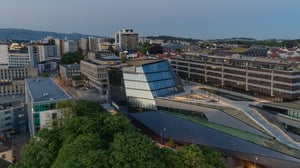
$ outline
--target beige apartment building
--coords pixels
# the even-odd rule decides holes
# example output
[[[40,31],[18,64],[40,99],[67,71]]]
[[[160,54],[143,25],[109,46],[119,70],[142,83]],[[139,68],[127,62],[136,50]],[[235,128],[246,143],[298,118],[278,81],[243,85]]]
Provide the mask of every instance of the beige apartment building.
[[[280,101],[298,99],[300,96],[300,68],[299,64],[285,60],[275,60],[264,58],[235,55],[230,57],[213,56],[200,54],[186,54],[175,58],[171,58],[171,64],[174,70],[181,78],[207,84],[238,91],[252,92],[253,93],[268,96],[274,99],[274,101]]]
[[[80,63],[80,67],[81,73],[86,82],[86,84],[89,88],[91,86],[95,88],[99,91],[99,94],[102,98],[107,99],[109,90],[108,89],[109,82],[108,81],[108,66],[99,64],[89,61],[83,61],[83,59]]]
[[[33,77],[34,77],[38,76],[37,69],[30,66],[20,67],[8,67],[8,65],[0,65],[0,96],[14,95],[19,94],[23,94],[25,93],[25,89],[24,78]]]

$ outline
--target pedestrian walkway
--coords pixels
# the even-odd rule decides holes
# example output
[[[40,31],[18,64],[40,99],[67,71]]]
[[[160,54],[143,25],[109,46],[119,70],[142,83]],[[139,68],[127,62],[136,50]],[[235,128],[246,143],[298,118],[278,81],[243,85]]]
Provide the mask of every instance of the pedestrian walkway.
[[[275,125],[266,120],[264,117],[259,114],[259,112],[249,106],[251,104],[255,102],[240,102],[242,101],[237,102],[231,101],[230,103],[232,107],[236,108],[244,112],[249,115],[252,119],[258,123],[267,131],[274,137],[279,141],[287,145],[297,149],[300,150],[300,143],[295,141],[288,136],[288,135]]]

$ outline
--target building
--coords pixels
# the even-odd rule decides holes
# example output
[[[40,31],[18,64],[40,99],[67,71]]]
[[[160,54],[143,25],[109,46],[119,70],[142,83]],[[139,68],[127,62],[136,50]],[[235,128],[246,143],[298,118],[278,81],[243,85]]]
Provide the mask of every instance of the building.
[[[58,58],[61,57],[62,53],[61,52],[61,41],[63,40],[59,39],[54,39],[54,43],[56,47],[56,55]]]
[[[76,78],[81,78],[80,64],[60,64],[59,67],[59,73],[61,78],[64,82],[64,83],[68,85],[72,85],[72,81]]]
[[[8,65],[0,65],[0,97],[3,96],[13,95],[24,94],[25,92],[24,78],[35,77],[39,74],[37,74],[37,69],[30,66],[20,67],[8,67]]]
[[[83,51],[87,51],[88,47],[88,39],[86,38],[81,38],[79,42],[79,48],[83,50]]]
[[[76,52],[78,49],[77,41],[73,40],[65,40],[64,43],[63,53],[72,52]]]
[[[89,88],[91,86],[95,88],[99,91],[99,95],[103,100],[107,100],[108,98],[109,91],[108,88],[109,83],[108,76],[108,66],[106,65],[99,64],[89,61],[81,61],[80,64],[80,68],[82,76],[83,74],[83,78],[86,82],[86,84]]]
[[[0,64],[8,64],[8,45],[6,44],[0,44]]]
[[[157,110],[154,98],[156,97],[174,95],[172,94],[178,93],[183,91],[183,86],[181,82],[177,77],[167,60],[157,60],[146,59],[142,60],[134,60],[129,62],[129,66],[123,68],[123,77],[126,95],[129,104],[133,107],[147,109]]]
[[[175,58],[171,58],[171,64],[174,70],[181,78],[197,82],[209,84],[219,87],[245,92],[266,96],[273,99],[275,101],[280,101],[298,99],[300,95],[300,68],[298,64],[281,59],[282,60],[275,60],[263,58],[235,55],[227,57],[214,56],[199,54],[186,54]]]
[[[8,66],[11,67],[22,67],[30,64],[30,58],[28,52],[26,53],[14,53],[10,52],[8,55]]]
[[[115,33],[115,44],[119,49],[128,51],[137,50],[138,48],[138,34],[133,31],[133,29],[131,29],[125,28],[127,29],[122,29]]]
[[[39,62],[42,62],[48,60],[57,59],[58,57],[57,53],[58,53],[57,49],[55,44],[43,43],[40,43],[36,44],[30,44],[28,47],[28,51],[30,59],[30,63],[35,67],[37,67]]]
[[[25,89],[26,87],[25,97],[28,109],[29,129],[31,136],[34,136],[36,132],[43,128],[47,128],[52,127],[53,121],[61,116],[61,109],[57,109],[57,104],[61,102],[71,100],[71,97],[50,78],[46,77],[47,78],[25,78]]]
[[[3,132],[13,132],[17,133],[21,132],[25,132],[27,126],[28,120],[26,112],[24,108],[24,104],[22,100],[19,100],[13,96],[13,97],[14,98],[10,97],[1,98],[0,109],[0,133]]]

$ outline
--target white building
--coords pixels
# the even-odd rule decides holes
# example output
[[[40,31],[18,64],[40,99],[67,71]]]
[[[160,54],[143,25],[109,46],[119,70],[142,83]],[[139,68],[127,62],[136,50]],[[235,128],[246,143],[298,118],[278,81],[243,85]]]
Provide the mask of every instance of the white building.
[[[0,44],[0,64],[8,64],[8,45],[6,44]]]
[[[71,97],[60,87],[50,78],[25,78],[25,89],[26,87],[25,97],[28,108],[29,128],[31,136],[34,136],[40,129],[44,128],[48,128],[53,126],[53,121],[61,116],[61,109],[57,109],[57,103],[65,101],[71,100]]]

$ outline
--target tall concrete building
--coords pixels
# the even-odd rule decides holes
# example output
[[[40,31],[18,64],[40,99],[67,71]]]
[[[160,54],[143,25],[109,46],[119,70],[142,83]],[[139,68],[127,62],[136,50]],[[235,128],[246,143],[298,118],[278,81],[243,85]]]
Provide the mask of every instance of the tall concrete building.
[[[130,51],[131,50],[137,50],[138,48],[138,34],[133,31],[133,29],[125,28],[120,30],[116,33],[115,34],[115,44],[119,49],[124,50]]]
[[[77,41],[71,40],[65,40],[63,46],[64,46],[63,51],[63,53],[72,52],[76,52],[78,49]]]
[[[30,59],[30,63],[35,67],[37,67],[37,64],[40,62],[48,60],[56,59],[57,57],[57,49],[55,44],[49,44],[40,43],[36,44],[30,44],[28,47],[28,51]]]
[[[0,64],[8,64],[8,45],[6,44],[0,44]]]
[[[57,57],[61,57],[61,39],[54,39],[54,43],[56,47],[56,55]]]
[[[79,42],[79,48],[83,50],[83,51],[87,51],[88,47],[88,39],[86,38],[81,38]]]

